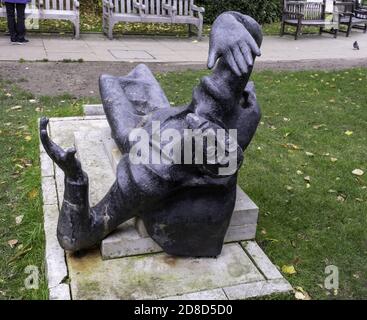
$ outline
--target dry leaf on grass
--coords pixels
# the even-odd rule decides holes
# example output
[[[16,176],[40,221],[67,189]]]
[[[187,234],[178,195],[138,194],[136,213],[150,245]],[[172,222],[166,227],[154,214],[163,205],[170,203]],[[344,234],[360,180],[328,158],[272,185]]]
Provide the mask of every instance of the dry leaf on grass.
[[[21,223],[23,219],[24,215],[19,215],[21,216],[17,216],[15,219],[15,221],[17,225],[21,224]]]
[[[10,247],[13,248],[18,244],[18,240],[17,239],[14,239],[10,240],[7,242]]]
[[[364,171],[360,169],[356,169],[352,171],[352,174],[358,176],[363,176],[364,175]]]
[[[33,199],[38,196],[38,191],[39,190],[35,189],[33,190],[28,193],[28,197],[29,199]]]
[[[18,110],[22,109],[22,106],[16,105],[18,106],[11,107],[10,110]]]
[[[291,275],[296,274],[296,271],[293,265],[284,265],[281,269],[283,273]]]
[[[301,287],[296,287],[295,290],[295,298],[298,300],[311,300],[311,298],[307,292]]]

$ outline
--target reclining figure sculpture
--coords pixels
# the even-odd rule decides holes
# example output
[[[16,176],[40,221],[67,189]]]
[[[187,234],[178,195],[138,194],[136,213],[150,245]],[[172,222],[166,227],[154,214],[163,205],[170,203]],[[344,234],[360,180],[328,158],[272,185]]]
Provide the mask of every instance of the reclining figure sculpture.
[[[213,257],[220,255],[235,204],[236,196],[237,173],[242,163],[244,152],[255,133],[260,119],[260,110],[257,102],[253,83],[249,81],[255,58],[259,56],[262,39],[261,28],[254,19],[236,12],[227,12],[220,15],[213,24],[210,39],[208,68],[213,70],[212,74],[203,78],[200,83],[193,91],[192,103],[182,107],[171,107],[157,81],[145,65],[138,65],[128,76],[120,77],[105,75],[100,76],[100,91],[104,109],[114,139],[123,156],[117,167],[116,180],[104,198],[94,207],[89,206],[89,192],[88,177],[75,155],[76,151],[73,147],[65,151],[50,139],[47,132],[48,118],[42,118],[40,122],[40,137],[46,152],[65,173],[65,192],[58,223],[57,235],[60,244],[65,250],[76,251],[89,248],[97,244],[122,223],[134,217],[141,217],[149,235],[169,254],[178,256]],[[219,138],[214,149],[209,148],[210,133],[205,136],[203,147],[203,163],[185,162],[180,158],[175,161],[160,163],[153,160],[154,155],[161,155],[165,146],[175,144],[178,149],[189,147],[184,140],[166,141],[164,146],[155,147],[154,139],[167,129],[174,130],[185,136],[189,130],[225,130],[224,155],[233,154],[236,160],[234,170],[223,170],[229,166],[229,157],[224,157],[227,161],[219,161],[215,156],[219,151]],[[155,150],[146,163],[134,163],[131,153],[136,146],[130,134],[136,127],[148,132],[149,145]],[[232,128],[238,131],[234,146],[229,132]],[[200,153],[192,141],[188,144],[195,150],[194,159]],[[142,156],[140,149],[136,157]],[[165,154],[169,159],[171,154]]]

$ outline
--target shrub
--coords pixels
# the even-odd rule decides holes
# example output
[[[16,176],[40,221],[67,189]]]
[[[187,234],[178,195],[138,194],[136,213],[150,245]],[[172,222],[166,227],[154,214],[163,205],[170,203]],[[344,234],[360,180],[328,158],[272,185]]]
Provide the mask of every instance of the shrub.
[[[198,5],[205,7],[206,11],[204,17],[206,23],[212,23],[218,15],[225,11],[232,10],[238,11],[244,14],[250,15],[260,23],[270,23],[279,20],[281,10],[281,0],[198,0],[194,2]]]

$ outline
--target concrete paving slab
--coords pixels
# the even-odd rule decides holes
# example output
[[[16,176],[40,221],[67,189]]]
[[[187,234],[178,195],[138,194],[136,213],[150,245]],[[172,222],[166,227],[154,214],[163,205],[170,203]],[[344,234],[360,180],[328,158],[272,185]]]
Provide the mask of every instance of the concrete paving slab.
[[[67,256],[71,281],[72,294],[74,299],[131,299],[135,300],[152,299],[157,299],[201,291],[214,289],[265,280],[263,276],[238,244],[230,244],[224,246],[222,254],[217,259],[207,258],[180,258],[169,256],[164,253],[105,261],[101,259],[98,250],[91,251],[82,257]]]
[[[154,62],[206,63],[209,44],[208,37],[201,41],[191,38],[159,37],[127,36],[111,41],[99,34],[89,34],[82,35],[81,40],[74,40],[68,37],[45,36],[29,34],[30,43],[24,46],[26,50],[13,48],[7,37],[0,39],[1,48],[0,55],[0,60],[17,60],[21,58],[34,61],[46,58],[51,61],[59,61],[65,59],[82,59],[86,61],[128,61],[148,62],[153,60],[141,54],[123,53],[110,54],[110,50],[143,51],[148,55],[155,57]],[[258,60],[264,62],[318,60],[342,59],[355,60],[367,59],[367,50],[353,50],[353,42],[358,41],[361,48],[367,47],[367,36],[360,31],[353,31],[351,37],[347,38],[341,34],[336,40],[328,35],[303,35],[297,42],[290,36],[279,37],[275,36],[265,36],[262,47],[262,55]]]
[[[144,50],[128,50],[114,49],[110,49],[109,51],[115,59],[123,61],[130,60],[154,60],[155,58],[153,55],[148,52]]]

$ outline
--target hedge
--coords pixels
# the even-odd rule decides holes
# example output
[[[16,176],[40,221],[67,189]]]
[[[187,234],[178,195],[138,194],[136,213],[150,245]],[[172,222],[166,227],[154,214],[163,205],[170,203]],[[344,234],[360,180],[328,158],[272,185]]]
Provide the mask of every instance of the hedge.
[[[198,5],[205,7],[206,11],[204,17],[206,23],[212,23],[218,15],[225,11],[232,10],[238,11],[245,14],[249,15],[256,19],[260,23],[270,23],[279,20],[281,9],[281,0],[197,0],[194,2]]]
[[[232,10],[238,11],[251,16],[261,23],[270,23],[279,20],[281,4],[282,0],[195,0],[195,4],[205,7],[206,11],[204,17],[206,23],[212,23],[218,15],[225,11]],[[99,12],[102,6],[102,0],[93,0],[89,2],[82,0],[83,7],[87,9]]]

